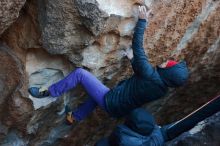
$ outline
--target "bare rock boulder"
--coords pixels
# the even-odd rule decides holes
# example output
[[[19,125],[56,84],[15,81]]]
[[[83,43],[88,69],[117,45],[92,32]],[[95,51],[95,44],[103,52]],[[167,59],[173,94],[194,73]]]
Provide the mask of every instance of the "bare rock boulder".
[[[0,134],[7,135],[8,129],[12,127],[17,127],[16,129],[23,133],[25,133],[26,125],[33,109],[32,104],[32,103],[29,99],[25,98],[25,92],[24,92],[22,87],[26,88],[25,87],[24,85],[25,81],[25,74],[23,70],[24,68],[17,56],[11,51],[11,49],[6,46],[1,44],[0,47],[0,60],[1,64],[0,73],[1,90],[0,95],[0,107],[1,105],[0,114],[1,122],[0,126],[2,130],[1,130]]]
[[[91,43],[93,39],[92,38],[89,31],[82,27],[82,22],[80,21],[80,17],[76,8],[75,7],[74,2],[71,0],[62,0],[64,1],[56,0],[38,0],[39,17],[39,21],[42,34],[42,40],[43,46],[49,53],[54,54],[66,54],[70,52],[75,51],[75,52],[82,47]]]
[[[0,3],[0,33],[1,35],[4,31],[6,29],[16,20],[19,15],[19,12],[24,4],[25,4],[26,0],[15,0],[17,1],[11,0],[1,0]]]

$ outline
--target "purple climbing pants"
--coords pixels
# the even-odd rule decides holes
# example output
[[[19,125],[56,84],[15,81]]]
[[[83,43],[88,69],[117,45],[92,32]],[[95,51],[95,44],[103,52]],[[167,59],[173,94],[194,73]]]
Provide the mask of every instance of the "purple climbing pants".
[[[78,121],[85,119],[96,107],[98,104],[102,109],[106,110],[105,106],[105,102],[104,97],[105,95],[110,89],[104,85],[93,75],[87,71],[81,68],[78,68],[72,72],[66,77],[58,82],[50,86],[49,89],[50,94],[52,97],[56,97],[60,96],[64,93],[71,89],[75,88],[78,84],[80,84],[84,87],[87,92],[89,96],[89,97],[81,106],[76,109],[73,113],[74,118]]]

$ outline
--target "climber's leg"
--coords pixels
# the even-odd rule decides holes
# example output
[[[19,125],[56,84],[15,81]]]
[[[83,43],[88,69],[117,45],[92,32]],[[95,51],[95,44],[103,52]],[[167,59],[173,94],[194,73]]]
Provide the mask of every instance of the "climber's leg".
[[[89,95],[98,105],[104,109],[105,109],[104,95],[110,90],[109,88],[104,85],[93,75],[87,71],[81,68],[78,68],[75,70],[62,80],[56,83],[49,87],[49,91],[51,96],[55,97],[60,96],[65,92],[71,89],[76,87],[79,84],[81,84],[85,89]]]
[[[97,104],[93,99],[89,97],[86,101],[75,110],[72,112],[73,116],[76,121],[80,121],[85,119],[89,114],[93,112],[97,105]]]

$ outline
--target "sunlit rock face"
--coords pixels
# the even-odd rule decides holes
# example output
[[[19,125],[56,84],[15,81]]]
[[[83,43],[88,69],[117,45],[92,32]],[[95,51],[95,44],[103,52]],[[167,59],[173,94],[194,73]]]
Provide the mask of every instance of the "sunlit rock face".
[[[168,123],[181,118],[185,115],[202,105],[209,100],[216,96],[219,92],[219,58],[220,53],[219,32],[220,28],[219,21],[219,15],[216,14],[220,12],[220,5],[219,1],[187,1],[186,4],[189,7],[184,7],[185,3],[180,3],[171,13],[173,15],[172,18],[168,17],[162,21],[166,21],[165,25],[169,23],[174,24],[174,28],[170,27],[168,28],[173,30],[168,32],[174,34],[163,33],[159,38],[157,43],[149,49],[150,58],[155,58],[154,55],[159,51],[164,54],[156,58],[161,60],[166,59],[170,57],[178,59],[184,58],[187,62],[190,69],[190,77],[188,83],[184,87],[174,90],[173,94],[170,94],[167,98],[163,98],[161,103],[157,101],[152,104],[155,108],[156,117],[160,123]],[[177,39],[173,39],[167,40],[171,37],[173,37],[175,33],[179,33]],[[147,34],[153,35],[151,29],[148,29]],[[167,115],[167,114],[172,116],[165,118],[161,115]],[[185,9],[180,12],[178,12],[181,6]],[[180,14],[184,11],[188,12],[187,15]],[[151,42],[147,42],[146,46],[151,46]],[[172,44],[166,43],[173,40]],[[156,33],[160,32],[162,30],[160,28]],[[158,109],[157,106],[161,106],[163,108]],[[173,13],[174,10],[177,12],[175,18],[175,13]],[[180,19],[183,21],[176,21],[176,19]],[[178,24],[179,23],[183,23],[188,25]],[[195,13],[191,13],[189,12],[195,11]],[[193,15],[188,18],[189,15]],[[165,7],[167,5],[162,5]],[[164,31],[169,31],[165,29]],[[155,26],[154,24],[151,25]]]
[[[15,0],[17,1],[11,0],[1,0],[0,3],[0,9],[1,7],[0,12],[0,33],[1,35],[4,31],[6,29],[18,18],[19,14],[19,12],[26,1],[27,0]]]
[[[61,1],[54,2],[54,0],[49,0],[45,1],[39,0],[38,2],[39,16],[39,20],[42,36],[42,40],[43,46],[49,53],[54,54],[63,54],[68,57],[71,62],[78,65],[82,65],[88,68],[96,69],[97,74],[103,74],[104,71],[98,72],[101,67],[106,66],[111,66],[113,63],[106,63],[112,60],[112,62],[118,59],[122,58],[121,51],[123,49],[130,47],[131,41],[130,35],[131,37],[137,18],[137,4],[141,2],[137,1],[121,1],[119,6],[117,1],[99,1],[77,0],[73,1],[69,0]],[[87,57],[86,53],[95,49],[96,47],[96,52],[102,56],[101,66],[99,61],[91,66],[92,62]],[[122,9],[118,8],[122,6]],[[64,8],[67,11],[63,11]],[[112,52],[111,54],[108,52]]]
[[[155,65],[159,64],[168,59],[180,60],[184,58],[189,66],[190,76],[188,83],[183,87],[172,90],[167,96],[145,106],[155,115],[159,124],[167,124],[183,117],[218,94],[220,90],[220,61],[220,34],[220,2],[212,0],[173,1],[169,0],[80,0],[27,0],[24,6],[24,1],[9,2],[1,1],[0,5],[13,6],[13,11],[5,11],[5,7],[0,7],[0,19],[1,44],[0,49],[0,60],[1,64],[0,73],[0,145],[28,145],[39,146],[56,145],[60,146],[71,145],[79,146],[84,145],[93,145],[101,137],[109,135],[116,124],[122,122],[111,118],[105,113],[99,109],[94,111],[88,118],[74,127],[64,125],[64,107],[67,103],[74,109],[88,97],[82,88],[72,90],[61,97],[52,99],[51,97],[41,100],[31,97],[26,90],[32,86],[47,87],[61,79],[76,67],[85,67],[110,88],[115,85],[121,80],[127,78],[133,73],[129,61],[123,54],[123,50],[131,47],[132,35],[138,17],[138,5],[144,4],[151,8],[153,15],[149,19],[148,27],[145,32],[144,45],[145,52],[148,54],[149,62]],[[203,133],[209,135],[213,128],[219,129],[219,125],[211,124],[211,130],[205,128],[193,134],[192,144],[187,136],[181,136],[169,144],[175,145],[188,144],[193,145],[218,144],[218,137],[203,137]],[[218,114],[211,121],[218,121]],[[202,142],[197,141],[194,137],[202,138]],[[19,18],[11,25],[19,13]],[[217,129],[214,135],[220,135]],[[2,16],[6,12],[10,14]]]
[[[134,9],[134,6],[138,4],[143,4],[149,7],[151,7],[151,5],[153,1],[151,0],[123,0],[119,1],[115,0],[97,0],[98,4],[99,4],[99,8],[105,12],[109,15],[118,15],[124,17],[129,17],[134,16],[134,11],[136,12],[138,11]]]

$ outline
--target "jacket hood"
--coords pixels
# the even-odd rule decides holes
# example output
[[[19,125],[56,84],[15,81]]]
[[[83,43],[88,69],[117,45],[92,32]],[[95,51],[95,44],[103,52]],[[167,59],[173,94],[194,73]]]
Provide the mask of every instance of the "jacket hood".
[[[146,136],[141,135],[141,134],[136,132],[132,130],[128,127],[125,125],[118,125],[110,137],[108,141],[110,146],[163,146],[164,144],[164,140],[159,127],[156,124],[153,130],[150,135]],[[108,146],[108,144],[106,145],[99,145],[102,146]]]
[[[177,87],[181,86],[186,83],[187,80],[189,75],[189,72],[185,61],[181,61],[181,62],[171,67],[167,68],[163,68],[157,67],[157,70],[160,75],[160,76],[165,84],[169,87]]]
[[[134,131],[142,135],[147,136],[151,134],[155,126],[155,121],[152,115],[145,110],[146,109],[140,108],[136,108],[138,109],[133,110],[128,116],[126,119],[125,124],[127,126]]]

